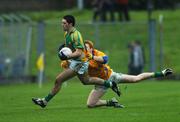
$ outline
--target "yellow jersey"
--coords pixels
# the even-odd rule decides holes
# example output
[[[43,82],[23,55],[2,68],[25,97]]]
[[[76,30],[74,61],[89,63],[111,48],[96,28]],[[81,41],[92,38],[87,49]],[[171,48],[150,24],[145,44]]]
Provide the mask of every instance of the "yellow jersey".
[[[104,64],[96,61],[94,60],[90,60],[89,62],[88,73],[90,77],[97,77],[101,78],[105,80],[109,79],[110,75],[111,77],[112,70],[108,64]],[[102,56],[102,57],[106,56],[104,53],[98,50],[94,49],[93,51],[93,55],[96,56]]]

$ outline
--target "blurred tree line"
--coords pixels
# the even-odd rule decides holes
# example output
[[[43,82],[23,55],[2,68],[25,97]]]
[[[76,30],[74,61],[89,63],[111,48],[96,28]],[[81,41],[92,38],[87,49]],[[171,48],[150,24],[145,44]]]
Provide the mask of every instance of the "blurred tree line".
[[[153,5],[154,9],[175,9],[177,3],[180,3],[180,0],[151,0]],[[148,0],[129,0],[129,5],[130,9],[135,10],[143,10],[147,9],[147,4]],[[91,2],[93,1],[89,0],[84,0],[85,2],[85,7],[90,8],[91,8]]]
[[[19,11],[23,10],[28,11],[34,11],[35,9],[35,11],[39,10],[37,11],[46,10],[58,10],[69,9],[73,7],[76,7],[76,0],[0,0],[0,12],[2,13],[4,12]]]
[[[77,7],[77,1],[79,0],[1,0],[0,3],[0,11],[2,12],[7,11],[11,11],[18,10],[16,11],[23,10],[30,10],[28,11],[37,10],[58,10],[69,9]],[[177,5],[177,3],[180,3],[180,0],[152,0],[152,2],[155,10],[156,9],[174,9]],[[147,7],[147,1],[149,0],[129,0],[129,6],[131,10],[145,10]],[[92,0],[83,0],[84,2],[84,8],[92,9],[90,8],[92,8],[92,3],[91,5]]]
[[[180,2],[179,0],[151,0],[153,5],[154,9],[174,9],[176,4],[179,2]],[[139,10],[143,10],[147,8],[147,1],[149,0],[129,0],[129,5],[131,9]]]

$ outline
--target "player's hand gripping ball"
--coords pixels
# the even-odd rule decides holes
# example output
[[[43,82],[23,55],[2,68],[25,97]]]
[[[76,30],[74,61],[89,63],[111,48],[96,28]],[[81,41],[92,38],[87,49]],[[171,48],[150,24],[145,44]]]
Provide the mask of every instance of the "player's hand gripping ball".
[[[72,53],[71,49],[67,47],[63,47],[58,53],[59,58],[62,60],[67,60],[69,55]]]

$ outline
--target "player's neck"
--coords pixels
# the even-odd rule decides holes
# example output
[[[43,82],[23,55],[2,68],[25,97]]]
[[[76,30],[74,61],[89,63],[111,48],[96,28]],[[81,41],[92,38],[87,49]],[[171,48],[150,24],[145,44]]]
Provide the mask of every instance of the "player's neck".
[[[67,31],[69,34],[75,30],[75,29],[76,28],[72,27]]]

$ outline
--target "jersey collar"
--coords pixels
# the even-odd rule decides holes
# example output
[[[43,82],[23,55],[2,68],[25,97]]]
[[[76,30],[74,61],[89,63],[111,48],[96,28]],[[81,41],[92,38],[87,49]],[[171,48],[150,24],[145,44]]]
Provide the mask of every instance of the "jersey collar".
[[[76,28],[74,27],[72,27],[69,33],[70,34],[76,31]]]

